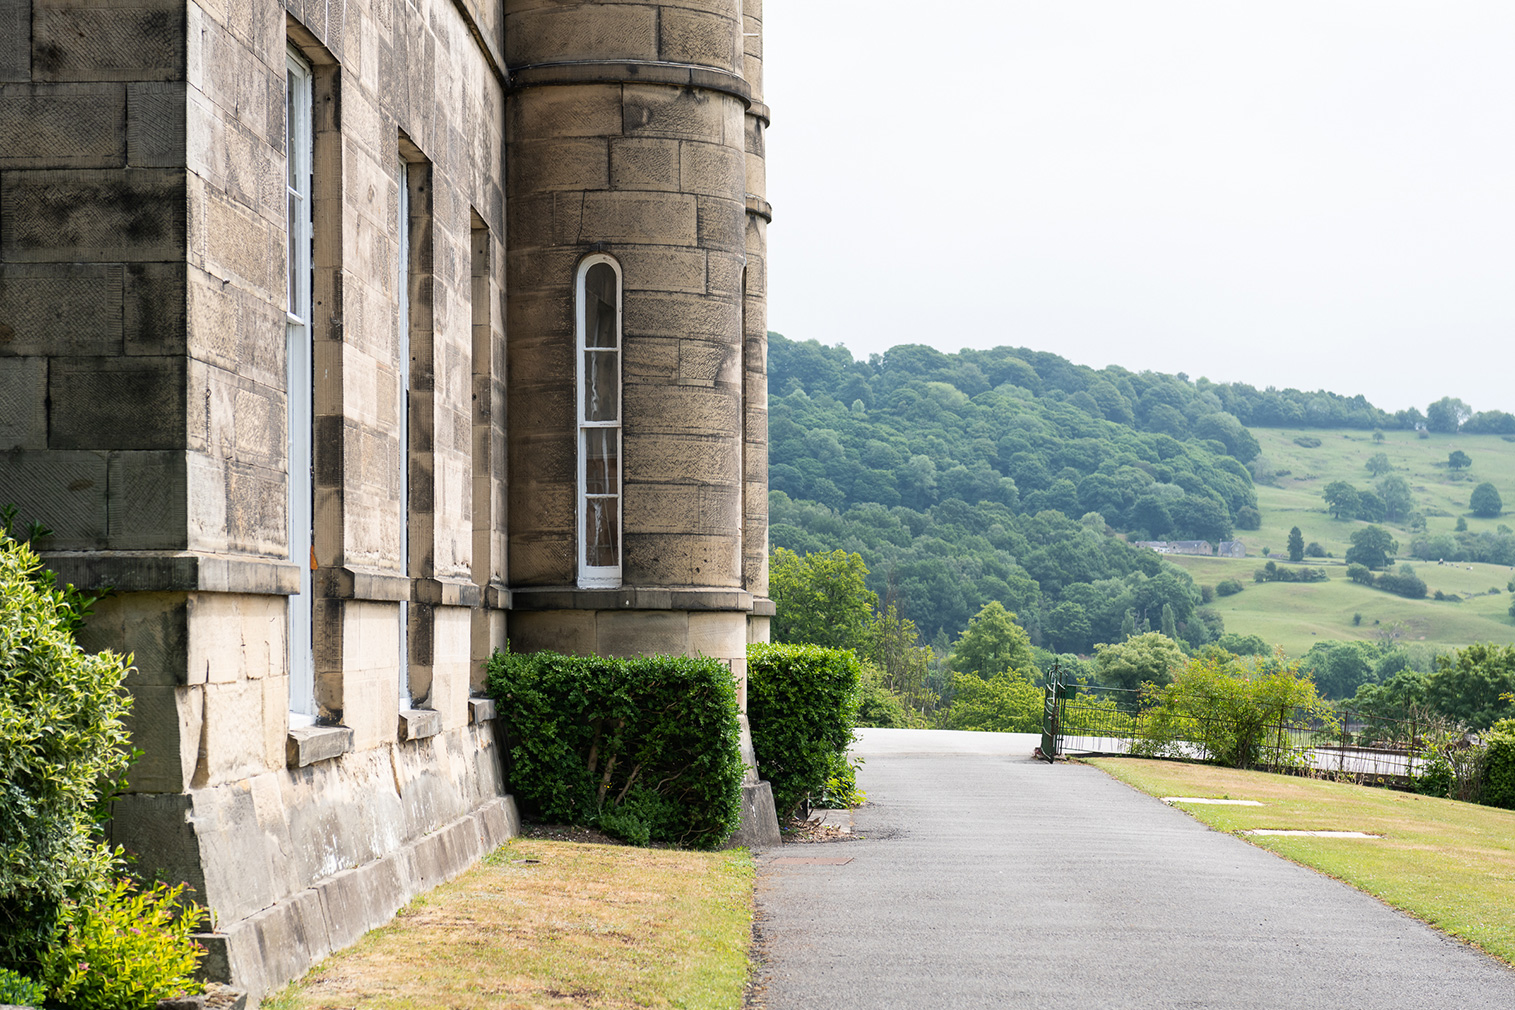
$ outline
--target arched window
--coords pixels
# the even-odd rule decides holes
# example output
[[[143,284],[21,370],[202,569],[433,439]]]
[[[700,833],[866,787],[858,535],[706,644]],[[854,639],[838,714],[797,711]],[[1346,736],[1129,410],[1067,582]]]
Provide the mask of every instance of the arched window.
[[[580,263],[576,279],[578,385],[578,584],[582,587],[619,587],[621,579],[622,508],[621,503],[621,271],[614,258],[594,254]]]

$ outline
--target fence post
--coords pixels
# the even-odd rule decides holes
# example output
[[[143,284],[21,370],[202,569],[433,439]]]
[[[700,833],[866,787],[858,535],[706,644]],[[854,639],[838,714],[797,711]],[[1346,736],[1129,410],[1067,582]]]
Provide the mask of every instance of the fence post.
[[[1344,710],[1341,714],[1341,730],[1340,743],[1338,755],[1338,770],[1339,774],[1344,771],[1345,755],[1345,750],[1347,745],[1348,735],[1347,725],[1351,715],[1350,710]]]
[[[1043,755],[1050,763],[1055,761],[1057,755],[1058,733],[1057,719],[1060,682],[1060,662],[1055,659],[1053,668],[1047,679],[1045,687],[1042,741],[1041,749]]]
[[[1414,776],[1413,772],[1417,737],[1418,737],[1418,713],[1411,707],[1410,736],[1406,750],[1407,760],[1406,777],[1412,780]]]

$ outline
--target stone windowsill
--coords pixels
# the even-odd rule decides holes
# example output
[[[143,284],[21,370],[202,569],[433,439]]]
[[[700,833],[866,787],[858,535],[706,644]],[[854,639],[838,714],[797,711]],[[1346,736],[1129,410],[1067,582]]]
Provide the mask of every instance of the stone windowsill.
[[[353,749],[354,735],[350,728],[342,726],[313,726],[291,727],[288,732],[286,756],[288,767],[300,768],[341,756]]]
[[[496,716],[496,707],[493,699],[486,697],[475,697],[468,700],[470,718],[470,722],[475,724],[494,720]]]
[[[743,590],[715,588],[697,589],[630,587],[602,589],[585,589],[573,587],[515,588],[512,592],[512,609],[519,611],[586,610],[678,610],[752,613],[753,597]]]
[[[441,714],[435,710],[409,709],[400,711],[398,726],[398,737],[401,742],[418,740],[437,735],[443,728]]]

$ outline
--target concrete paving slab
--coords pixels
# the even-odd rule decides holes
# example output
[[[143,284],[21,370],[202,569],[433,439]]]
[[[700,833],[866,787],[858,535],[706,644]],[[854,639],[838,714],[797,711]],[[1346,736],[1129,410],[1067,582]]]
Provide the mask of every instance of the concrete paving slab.
[[[913,1008],[1217,1008],[1338,1008],[1346,1010],[1515,1007],[1515,971],[1344,885],[1202,825],[1176,809],[1128,788],[1091,767],[1033,761],[1023,741],[970,741],[932,731],[864,731],[857,750],[867,758],[858,778],[871,803],[852,813],[858,840],[759,853],[759,931],[767,958],[754,1004],[773,1010]],[[773,865],[770,857],[832,854],[852,860],[842,865]]]

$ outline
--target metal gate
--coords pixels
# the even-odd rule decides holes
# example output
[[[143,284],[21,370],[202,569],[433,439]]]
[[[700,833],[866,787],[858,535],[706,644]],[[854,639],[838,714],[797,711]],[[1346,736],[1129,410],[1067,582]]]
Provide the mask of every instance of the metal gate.
[[[1042,726],[1041,755],[1050,762],[1070,752],[1088,755],[1130,753],[1142,706],[1141,691],[1094,686],[1083,683],[1067,684],[1059,665],[1055,663],[1046,680]]]
[[[1046,678],[1042,732],[1041,756],[1050,762],[1054,761],[1061,751],[1061,729],[1060,720],[1062,704],[1066,697],[1066,689],[1062,683],[1060,666],[1055,662],[1052,671]]]

